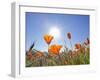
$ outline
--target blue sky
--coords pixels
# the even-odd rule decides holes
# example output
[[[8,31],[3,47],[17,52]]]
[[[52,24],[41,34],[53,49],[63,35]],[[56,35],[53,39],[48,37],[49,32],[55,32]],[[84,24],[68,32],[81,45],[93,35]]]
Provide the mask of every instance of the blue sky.
[[[38,13],[30,12],[26,12],[25,17],[26,15],[26,50],[28,50],[31,44],[35,41],[36,41],[36,46],[35,44],[34,48],[41,51],[47,51],[47,45],[43,38],[43,35],[48,34],[51,28],[55,27],[59,29],[60,31],[60,38],[53,40],[51,44],[55,44],[55,43],[63,45],[67,45],[68,47],[69,48],[70,48],[70,44],[68,39],[67,37],[67,33],[70,32],[72,36],[72,39],[71,39],[73,47],[74,47],[74,44],[77,43],[82,43],[87,39],[85,38],[89,37],[89,15],[82,15],[66,14],[61,14],[45,13]]]

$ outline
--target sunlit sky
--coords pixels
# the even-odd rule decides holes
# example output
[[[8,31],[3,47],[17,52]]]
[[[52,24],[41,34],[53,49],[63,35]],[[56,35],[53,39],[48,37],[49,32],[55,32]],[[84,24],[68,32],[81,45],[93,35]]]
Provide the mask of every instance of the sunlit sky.
[[[70,32],[72,36],[72,40],[71,38],[73,48],[75,43],[82,43],[87,39],[85,38],[89,37],[89,15],[82,15],[66,14],[61,14],[45,13],[38,13],[30,12],[26,12],[25,17],[26,15],[26,50],[28,50],[30,46],[31,46],[34,41],[37,43],[35,44],[34,48],[41,51],[47,51],[47,48],[48,46],[44,40],[43,37],[46,34],[52,34],[54,35],[54,39],[52,40],[51,44],[54,44],[67,45],[68,48],[70,48],[70,43],[67,37],[67,33]]]

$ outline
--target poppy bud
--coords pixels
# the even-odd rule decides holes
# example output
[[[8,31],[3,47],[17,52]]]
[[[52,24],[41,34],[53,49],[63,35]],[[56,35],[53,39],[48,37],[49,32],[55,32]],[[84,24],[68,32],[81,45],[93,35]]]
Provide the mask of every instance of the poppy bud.
[[[90,42],[88,37],[87,40],[87,44],[91,43]]]
[[[67,34],[68,39],[71,39],[71,33],[70,32],[68,33]]]
[[[81,47],[81,44],[75,44],[75,48],[78,49],[82,48]]]

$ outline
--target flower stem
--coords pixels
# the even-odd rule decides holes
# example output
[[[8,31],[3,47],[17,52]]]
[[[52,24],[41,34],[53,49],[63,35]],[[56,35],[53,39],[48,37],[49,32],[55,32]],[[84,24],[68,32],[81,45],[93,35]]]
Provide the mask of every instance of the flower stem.
[[[48,53],[49,51],[49,43],[48,45]]]
[[[73,51],[73,49],[72,44],[70,39],[70,43],[72,51]]]

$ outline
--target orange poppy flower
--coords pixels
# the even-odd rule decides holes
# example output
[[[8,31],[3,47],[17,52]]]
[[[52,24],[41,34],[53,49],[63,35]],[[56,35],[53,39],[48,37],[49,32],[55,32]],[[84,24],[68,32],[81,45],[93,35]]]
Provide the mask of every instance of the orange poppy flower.
[[[81,47],[81,44],[75,44],[75,48],[78,49],[82,48]]]
[[[67,34],[68,39],[71,39],[71,33],[69,31]]]
[[[51,45],[48,50],[48,52],[58,55],[60,50],[61,50],[62,46],[61,45],[57,45],[53,44],[55,45]]]
[[[49,35],[44,35],[44,39],[48,45],[50,44],[53,38],[53,36]]]

